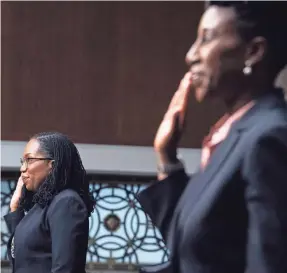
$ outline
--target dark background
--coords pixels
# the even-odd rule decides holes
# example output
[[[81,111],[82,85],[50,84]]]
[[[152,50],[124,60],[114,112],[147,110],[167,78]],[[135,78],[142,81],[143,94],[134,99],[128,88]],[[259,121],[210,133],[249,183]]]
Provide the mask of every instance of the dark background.
[[[83,143],[127,145],[152,145],[154,135],[171,98],[187,68],[184,61],[185,55],[195,39],[199,20],[204,8],[204,2],[190,1],[192,2],[1,2],[2,14],[2,45],[1,49],[2,61],[2,140],[20,140],[25,141],[34,134],[43,131],[57,130],[69,135],[75,142]],[[188,119],[189,127],[182,141],[182,147],[200,148],[202,138],[208,131],[209,126],[223,113],[223,108],[217,105],[203,104],[199,106],[192,97]]]

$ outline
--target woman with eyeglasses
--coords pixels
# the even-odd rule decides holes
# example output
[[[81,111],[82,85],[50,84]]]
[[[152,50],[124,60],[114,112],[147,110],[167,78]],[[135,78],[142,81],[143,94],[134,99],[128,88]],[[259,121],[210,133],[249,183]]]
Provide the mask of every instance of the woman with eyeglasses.
[[[186,55],[186,61],[189,69],[173,98],[155,137],[154,146],[158,159],[158,180],[139,194],[139,201],[154,223],[160,230],[170,251],[170,263],[150,268],[142,269],[143,272],[180,273],[287,273],[287,108],[282,89],[275,88],[274,81],[287,62],[287,1],[210,1],[199,23],[197,38]],[[209,135],[204,139],[200,169],[190,177],[185,173],[183,163],[177,158],[177,150],[180,138],[183,132],[185,117],[188,106],[188,98],[193,92],[198,102],[209,100],[220,100],[226,105],[226,113],[212,129]]]
[[[10,204],[11,213],[3,216],[12,235],[8,244],[8,255],[12,263],[14,273],[29,273],[33,272],[46,273],[85,273],[85,268],[89,229],[89,218],[94,206],[94,200],[89,191],[89,186],[81,159],[76,147],[67,137],[59,133],[41,133],[32,137],[26,145],[21,163],[21,174]]]

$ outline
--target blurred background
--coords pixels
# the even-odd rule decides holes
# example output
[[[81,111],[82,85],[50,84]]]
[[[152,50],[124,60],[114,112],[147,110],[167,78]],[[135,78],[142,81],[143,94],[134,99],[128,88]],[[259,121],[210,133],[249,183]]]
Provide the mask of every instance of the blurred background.
[[[97,207],[90,221],[90,239],[87,257],[87,270],[91,272],[115,271],[120,272],[137,271],[138,265],[160,263],[168,259],[168,254],[161,237],[135,199],[135,195],[155,178],[156,164],[152,148],[153,138],[170,100],[187,68],[184,61],[185,55],[195,39],[199,20],[204,8],[204,1],[177,2],[7,2],[1,1],[1,107],[2,111],[1,158],[1,216],[8,212],[10,199],[19,175],[20,159],[27,139],[36,133],[44,131],[58,131],[68,135],[77,145],[88,173],[92,190],[97,200]],[[223,105],[207,103],[198,105],[192,97],[188,117],[188,129],[182,140],[180,152],[185,160],[189,173],[194,172],[198,167],[202,137],[208,133],[209,126],[216,121],[224,111]],[[6,244],[9,237],[5,223],[1,217],[1,264],[3,272],[10,272],[6,254]],[[279,76],[278,85],[287,86],[286,71]]]

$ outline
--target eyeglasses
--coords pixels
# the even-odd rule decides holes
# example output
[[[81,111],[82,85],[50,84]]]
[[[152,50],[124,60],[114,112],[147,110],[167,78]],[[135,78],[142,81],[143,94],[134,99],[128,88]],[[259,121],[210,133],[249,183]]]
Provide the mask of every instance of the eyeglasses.
[[[52,158],[39,158],[33,157],[30,157],[26,158],[20,158],[21,167],[22,166],[25,164],[26,167],[30,166],[28,165],[35,161],[40,160],[52,160]]]

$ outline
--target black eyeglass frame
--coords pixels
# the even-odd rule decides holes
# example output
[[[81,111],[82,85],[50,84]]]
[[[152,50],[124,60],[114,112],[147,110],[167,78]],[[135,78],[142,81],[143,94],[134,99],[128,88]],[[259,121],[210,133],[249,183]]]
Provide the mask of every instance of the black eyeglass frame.
[[[24,164],[25,162],[27,167],[29,164],[29,160],[54,160],[51,158],[47,158],[49,157],[44,158],[30,157],[24,159],[22,158],[20,158],[20,163],[22,167]]]

